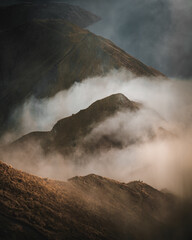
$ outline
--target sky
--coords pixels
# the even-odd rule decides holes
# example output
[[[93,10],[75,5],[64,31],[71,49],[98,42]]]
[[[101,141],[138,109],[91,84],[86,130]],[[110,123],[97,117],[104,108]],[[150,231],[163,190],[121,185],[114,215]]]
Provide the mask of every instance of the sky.
[[[191,31],[192,17],[192,0],[106,0],[57,0],[57,2],[61,1],[75,4],[100,16],[103,20],[87,28],[91,31],[95,33],[111,40],[120,47],[131,55],[137,58],[146,64],[155,68],[170,77],[174,77],[187,79],[191,79],[192,75],[192,54],[192,35]],[[0,2],[4,3],[23,2],[18,0],[8,0]],[[44,0],[38,2],[49,2]]]

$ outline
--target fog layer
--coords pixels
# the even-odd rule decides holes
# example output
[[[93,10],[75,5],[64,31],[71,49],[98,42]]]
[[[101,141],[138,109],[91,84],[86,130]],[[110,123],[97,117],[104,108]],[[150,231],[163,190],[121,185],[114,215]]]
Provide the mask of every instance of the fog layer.
[[[173,79],[169,80],[165,79],[149,79],[135,76],[123,69],[120,71],[113,71],[103,77],[95,77],[76,84],[67,91],[59,92],[54,98],[39,100],[32,98],[13,113],[12,118],[19,123],[18,128],[14,133],[8,133],[2,140],[11,140],[25,133],[36,130],[50,130],[57,120],[75,113],[82,109],[87,107],[92,103],[97,100],[115,93],[122,93],[131,100],[139,102],[143,104],[143,108],[139,111],[135,113],[125,112],[120,112],[101,123],[86,137],[93,142],[102,134],[110,136],[123,142],[123,149],[109,149],[105,151],[98,150],[92,154],[83,155],[83,162],[82,160],[81,149],[76,149],[76,152],[71,153],[71,156],[63,157],[58,154],[51,154],[46,157],[40,147],[37,143],[30,143],[30,152],[24,155],[23,150],[9,153],[4,156],[4,160],[16,167],[40,176],[63,180],[76,175],[83,175],[94,173],[126,182],[132,180],[142,180],[158,188],[167,188],[180,194],[191,194],[190,190],[192,165],[191,167],[192,152],[191,148],[192,138],[192,128],[191,124],[192,112],[192,83],[189,81]],[[155,137],[151,139],[150,134],[151,129],[155,133]],[[162,134],[161,128],[165,130],[167,134]],[[81,161],[77,158],[81,156]]]

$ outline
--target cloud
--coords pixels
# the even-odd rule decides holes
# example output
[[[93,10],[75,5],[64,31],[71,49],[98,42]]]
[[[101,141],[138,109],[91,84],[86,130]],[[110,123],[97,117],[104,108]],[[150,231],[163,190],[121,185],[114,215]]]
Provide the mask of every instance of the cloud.
[[[122,93],[131,100],[141,102],[145,107],[136,113],[124,112],[120,112],[98,125],[87,137],[84,141],[93,143],[103,135],[113,136],[112,138],[123,143],[123,149],[114,148],[106,151],[100,150],[90,153],[82,153],[82,148],[77,148],[75,152],[65,157],[58,154],[45,155],[37,143],[30,143],[27,149],[27,154],[20,150],[16,152],[9,152],[4,155],[4,160],[15,167],[40,176],[58,179],[65,180],[76,175],[85,175],[90,173],[94,173],[126,182],[140,179],[158,188],[167,188],[180,194],[186,193],[190,194],[191,174],[192,168],[191,163],[192,153],[191,149],[192,137],[192,82],[183,80],[172,79],[154,78],[137,77],[123,69],[120,71],[111,71],[108,75],[84,80],[82,83],[77,83],[68,90],[60,92],[52,98],[39,100],[32,98],[14,112],[12,118],[19,122],[18,128],[14,137],[34,130],[39,130],[43,131],[51,129],[57,120],[77,112],[82,109],[87,107],[95,101],[115,93]],[[173,136],[165,137],[161,135],[160,127],[162,127],[174,135]],[[151,131],[155,133],[155,137],[151,138]]]
[[[114,70],[105,76],[101,77],[88,78],[81,83],[76,83],[68,90],[61,91],[51,98],[43,99],[39,100],[33,97],[28,100],[24,104],[14,111],[11,117],[14,120],[18,122],[17,134],[22,135],[32,131],[47,131],[51,129],[56,122],[62,118],[72,115],[82,109],[86,108],[95,101],[115,93],[122,93],[131,100],[137,101],[143,103],[147,107],[152,109],[158,113],[163,118],[168,121],[176,122],[178,124],[184,124],[190,121],[191,117],[191,113],[190,109],[192,100],[191,93],[192,83],[189,81],[172,80],[152,78],[148,79],[144,77],[137,77],[123,69],[119,71]]]
[[[191,78],[192,74],[191,66],[192,62],[191,52],[192,50],[192,36],[191,32],[192,16],[192,5],[191,0],[119,0],[120,1],[112,0],[99,0],[95,1],[91,0],[62,0],[71,4],[75,4],[96,14],[102,18],[103,20],[89,27],[89,30],[95,33],[111,40],[117,45],[133,56],[139,59],[146,64],[151,66],[157,69],[163,73],[171,77],[184,78]],[[9,0],[10,4],[14,2]],[[20,2],[26,2],[21,0]],[[39,0],[38,2],[43,2]]]
[[[175,77],[190,78],[192,75],[191,69],[192,59],[190,53],[192,49],[192,37],[190,27],[191,29],[192,17],[192,5],[190,0],[139,0],[135,1],[129,0],[122,0],[118,1],[105,1],[101,7],[91,1],[75,1],[75,3],[81,5],[89,10],[95,12],[102,17],[103,20],[89,27],[90,30],[97,34],[105,37],[111,40],[130,54],[144,62],[144,63],[153,67],[165,74],[171,77]]]

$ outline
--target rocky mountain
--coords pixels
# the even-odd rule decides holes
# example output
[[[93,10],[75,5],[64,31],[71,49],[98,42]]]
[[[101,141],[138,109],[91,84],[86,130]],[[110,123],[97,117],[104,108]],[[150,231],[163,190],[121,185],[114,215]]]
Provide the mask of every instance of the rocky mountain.
[[[177,225],[183,221],[176,213],[179,209],[176,198],[169,194],[161,192],[142,182],[138,181],[127,183],[123,183],[92,174],[84,177],[75,177],[66,182],[55,181],[44,178],[40,178],[14,169],[12,167],[0,162],[0,237],[2,240],[23,239],[70,239],[109,240],[129,239],[133,240],[148,239],[189,239],[184,225]],[[187,224],[186,217],[183,223]]]
[[[34,3],[26,2],[20,4],[4,7],[0,7],[0,30],[3,31],[25,24],[33,20],[42,19],[40,20],[51,19],[62,19],[70,22],[84,28],[98,21],[100,18],[93,14],[77,6],[72,5],[64,3],[44,2]]]
[[[14,127],[10,121],[8,125],[8,120],[13,110],[20,104],[33,95],[38,98],[43,98],[52,96],[58,92],[71,86],[76,82],[79,82],[88,77],[105,74],[112,69],[118,69],[123,67],[138,75],[149,76],[159,76],[161,73],[145,65],[122,50],[106,39],[95,35],[90,32],[63,20],[49,19],[35,20],[0,33],[0,108],[2,113],[0,117],[0,128],[1,132],[9,128]]]
[[[58,121],[54,126],[51,131],[47,132],[33,132],[26,135],[22,137],[10,145],[11,149],[23,149],[28,152],[32,148],[34,147],[34,143],[40,145],[45,152],[45,153],[58,152],[63,155],[67,155],[72,153],[80,147],[83,151],[92,151],[101,149],[99,148],[108,149],[114,147],[121,148],[123,143],[110,136],[102,135],[99,139],[88,141],[86,140],[86,136],[99,124],[108,118],[115,115],[118,112],[126,111],[135,112],[139,110],[141,106],[141,104],[131,101],[122,94],[115,94],[95,102],[86,109],[82,110],[77,113],[65,118]]]

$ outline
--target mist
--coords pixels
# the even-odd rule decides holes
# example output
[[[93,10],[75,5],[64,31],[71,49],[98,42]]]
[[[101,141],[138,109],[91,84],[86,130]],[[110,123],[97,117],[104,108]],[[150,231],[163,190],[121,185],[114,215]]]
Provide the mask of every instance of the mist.
[[[175,77],[190,78],[192,75],[191,69],[192,59],[190,55],[192,39],[191,32],[192,14],[191,16],[192,5],[190,0],[139,0],[135,1],[131,0],[123,0],[119,1],[102,1],[101,5],[92,3],[94,1],[83,1],[84,4],[79,1],[75,1],[75,3],[93,12],[95,12],[102,17],[102,21],[95,24],[89,27],[89,30],[97,34],[105,37],[111,40],[127,52],[140,60],[146,64],[157,69],[170,77]]]
[[[152,66],[170,77],[185,78],[192,78],[192,72],[191,68],[192,60],[191,54],[192,48],[192,37],[191,33],[192,15],[192,4],[190,0],[118,0],[99,0],[95,1],[91,0],[57,0],[57,2],[65,2],[77,5],[91,12],[96,14],[103,19],[99,22],[88,27],[89,30],[95,33],[113,41],[118,46],[147,65]],[[2,1],[1,5],[11,4],[25,2],[44,3],[55,2],[52,0],[33,0],[29,1],[15,0]]]
[[[68,1],[69,2],[78,5],[100,16],[103,20],[89,27],[89,30],[95,33],[111,40],[116,44],[127,52],[148,65],[157,69],[170,77],[185,78],[191,78],[192,74],[191,69],[192,59],[190,53],[192,49],[192,38],[191,31],[192,17],[191,13],[192,9],[192,4],[190,0],[124,0],[116,1],[114,0],[98,1],[78,0]]]
[[[127,182],[134,180],[141,180],[159,189],[168,189],[180,195],[191,195],[190,187],[192,183],[191,175],[192,169],[191,163],[192,153],[191,147],[192,141],[192,127],[191,123],[192,115],[192,85],[191,81],[174,79],[138,77],[123,69],[120,71],[114,70],[105,76],[86,79],[81,83],[77,83],[68,90],[62,91],[51,98],[47,99],[38,100],[33,97],[17,109],[12,115],[12,119],[19,123],[18,127],[15,132],[7,133],[1,141],[12,141],[22,135],[32,131],[49,131],[59,119],[75,113],[82,109],[86,108],[95,101],[115,93],[122,93],[131,100],[141,103],[143,107],[137,112],[124,111],[117,113],[95,127],[90,134],[85,137],[83,144],[88,146],[95,143],[102,135],[109,136],[123,144],[121,149],[115,148],[104,151],[102,148],[90,153],[82,152],[81,145],[72,153],[66,156],[62,156],[58,153],[45,155],[38,142],[30,142],[27,152],[21,149],[4,153],[1,158],[14,167],[42,177],[64,180],[77,175],[86,175],[92,173]]]
[[[47,98],[39,100],[33,97],[28,100],[14,111],[11,117],[12,122],[17,122],[17,128],[15,132],[16,134],[15,138],[17,138],[32,131],[49,131],[54,125],[60,119],[74,114],[83,109],[86,108],[95,101],[116,93],[122,93],[129,99],[144,104],[146,108],[152,109],[167,121],[172,122],[172,125],[179,124],[183,127],[191,122],[191,99],[192,101],[191,93],[192,85],[191,81],[185,80],[158,78],[152,78],[138,77],[124,69],[119,70],[113,70],[105,76],[99,77],[89,78],[80,83],[76,83],[68,90],[61,91],[51,98]]]

